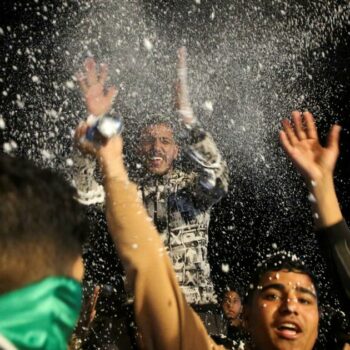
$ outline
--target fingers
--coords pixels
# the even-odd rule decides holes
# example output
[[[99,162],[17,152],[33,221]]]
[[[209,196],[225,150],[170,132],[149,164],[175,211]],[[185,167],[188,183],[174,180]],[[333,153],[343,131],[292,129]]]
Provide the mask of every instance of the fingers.
[[[81,89],[85,94],[89,87],[99,83],[104,86],[106,81],[108,77],[108,65],[104,63],[100,63],[100,69],[99,73],[95,60],[90,57],[85,60],[84,65],[85,69],[85,73],[79,72],[75,75],[79,83]]]
[[[84,65],[86,73],[86,78],[87,84],[88,86],[95,85],[98,81],[96,67],[96,63],[94,59],[90,57],[85,60]]]
[[[292,146],[296,145],[299,141],[299,140],[293,128],[288,119],[285,119],[281,121],[284,131],[284,133],[290,145]]]
[[[305,122],[306,130],[307,137],[313,139],[318,140],[318,135],[316,126],[315,121],[312,114],[310,112],[306,111],[307,112],[303,112],[304,122]]]
[[[85,122],[81,122],[78,126],[75,131],[74,138],[75,143],[78,148],[84,154],[88,154],[95,155],[97,151],[97,149],[95,145],[91,142],[86,139],[86,134],[89,127],[87,123]]]
[[[101,63],[100,66],[100,73],[98,79],[99,83],[104,86],[105,83],[108,76],[108,65],[104,63]]]
[[[293,111],[292,114],[292,120],[294,124],[294,130],[299,140],[304,140],[308,137],[307,136],[304,130],[303,122],[302,118],[303,114],[301,112],[297,111]]]
[[[78,72],[77,74],[76,72],[76,77],[80,87],[81,90],[85,95],[88,90],[88,85],[87,85],[85,77],[83,73],[82,72]]]
[[[291,154],[293,151],[293,146],[290,142],[289,138],[286,133],[285,131],[281,130],[279,134],[280,142],[283,148],[288,155],[292,155]]]
[[[339,152],[339,140],[340,136],[341,126],[337,125],[333,125],[331,128],[327,138],[327,148],[338,154]]]
[[[75,142],[78,143],[80,142],[83,137],[85,137],[88,128],[88,124],[85,122],[80,122],[78,126],[75,131],[74,138]]]
[[[293,125],[286,119],[282,121],[282,125],[285,133],[288,138],[289,142],[293,145],[300,141],[308,139],[312,139],[318,141],[318,135],[316,126],[315,121],[311,113],[306,111],[301,113],[300,111],[292,111],[292,117]]]
[[[107,95],[106,93],[107,98],[111,101],[111,105],[112,104],[114,100],[117,96],[118,95],[118,91],[116,87],[114,86],[110,87],[107,91]]]

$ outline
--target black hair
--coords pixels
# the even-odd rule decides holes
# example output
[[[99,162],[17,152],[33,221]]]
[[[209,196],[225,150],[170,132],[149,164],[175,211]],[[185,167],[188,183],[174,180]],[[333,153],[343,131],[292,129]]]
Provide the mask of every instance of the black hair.
[[[0,294],[52,275],[68,275],[71,270],[73,262],[81,255],[83,243],[88,233],[84,212],[82,206],[76,199],[76,190],[59,175],[48,169],[40,169],[31,162],[23,159],[16,159],[6,155],[0,155]]]
[[[146,116],[143,116],[141,123],[139,123],[138,127],[138,131],[139,137],[143,131],[144,130],[148,127],[152,125],[156,125],[163,124],[167,126],[173,131],[174,138],[176,141],[179,127],[179,123],[178,118],[174,113],[160,112],[161,113],[151,114],[146,114]]]
[[[292,254],[288,252],[277,252],[277,253],[269,257],[264,261],[259,264],[252,277],[250,285],[244,299],[244,304],[250,305],[251,304],[254,293],[257,289],[262,279],[267,273],[271,272],[275,272],[283,270],[290,272],[294,272],[304,274],[308,276],[315,287],[316,292],[318,296],[318,288],[315,276],[305,265],[299,258]]]

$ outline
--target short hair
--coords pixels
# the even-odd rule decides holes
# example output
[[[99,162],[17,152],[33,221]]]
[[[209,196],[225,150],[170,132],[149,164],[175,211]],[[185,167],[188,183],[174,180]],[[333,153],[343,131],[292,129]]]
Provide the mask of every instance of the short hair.
[[[259,264],[252,277],[250,285],[243,301],[244,305],[251,305],[254,293],[257,290],[261,280],[267,273],[271,272],[275,272],[285,270],[289,272],[293,272],[303,274],[308,276],[315,287],[316,293],[318,296],[318,287],[315,276],[299,258],[292,254],[288,252],[278,252]]]
[[[163,124],[167,126],[172,130],[174,135],[174,139],[177,140],[177,136],[179,129],[179,123],[178,119],[179,119],[174,113],[160,112],[161,113],[151,114],[146,114],[146,116],[143,116],[142,121],[139,125],[138,132],[139,136],[141,136],[142,132],[147,128],[152,125],[156,125]]]
[[[53,275],[68,275],[75,260],[81,255],[83,243],[88,232],[83,208],[76,199],[76,190],[59,175],[48,169],[40,169],[28,160],[16,159],[6,155],[0,155],[0,293],[4,293]]]

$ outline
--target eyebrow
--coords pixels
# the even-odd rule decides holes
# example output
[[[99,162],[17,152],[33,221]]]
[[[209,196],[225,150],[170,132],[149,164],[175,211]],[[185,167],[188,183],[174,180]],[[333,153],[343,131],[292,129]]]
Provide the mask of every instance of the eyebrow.
[[[286,289],[284,285],[283,284],[275,283],[273,284],[269,284],[263,287],[260,291],[260,293],[261,293],[269,289],[275,289],[280,291],[284,291]],[[317,295],[309,289],[304,287],[298,286],[297,288],[296,286],[296,291],[302,293],[311,295],[314,299],[317,299]]]

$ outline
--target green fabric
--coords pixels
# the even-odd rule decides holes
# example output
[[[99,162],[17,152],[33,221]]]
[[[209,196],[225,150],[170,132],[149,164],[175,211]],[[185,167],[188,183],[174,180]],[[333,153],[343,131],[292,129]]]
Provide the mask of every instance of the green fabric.
[[[22,350],[35,349],[66,350],[68,341],[78,318],[81,305],[81,285],[75,280],[64,277],[50,277],[38,282],[0,296],[0,333],[18,348]]]

